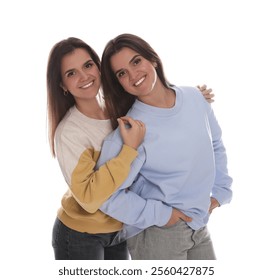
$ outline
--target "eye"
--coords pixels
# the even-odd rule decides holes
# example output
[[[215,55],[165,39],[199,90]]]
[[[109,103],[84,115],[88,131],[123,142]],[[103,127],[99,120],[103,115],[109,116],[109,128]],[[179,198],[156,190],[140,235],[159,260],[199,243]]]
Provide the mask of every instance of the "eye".
[[[73,71],[71,71],[66,74],[67,77],[71,77],[71,76],[75,75],[75,72]]]
[[[117,78],[119,78],[119,79],[125,76],[126,75],[126,71],[124,70],[121,71],[117,73]]]
[[[137,57],[139,58],[136,58],[133,62],[134,65],[138,65],[141,61],[141,58]]]
[[[88,62],[87,64],[86,62],[85,68],[89,68],[93,67],[94,63],[92,62]]]

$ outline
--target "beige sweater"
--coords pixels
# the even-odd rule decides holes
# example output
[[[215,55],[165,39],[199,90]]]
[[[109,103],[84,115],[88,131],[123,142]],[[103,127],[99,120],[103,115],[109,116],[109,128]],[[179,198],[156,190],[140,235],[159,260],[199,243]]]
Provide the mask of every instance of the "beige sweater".
[[[104,138],[112,131],[111,127],[110,120],[97,120],[89,118],[78,111],[76,107],[72,107],[68,112],[57,128],[55,136],[55,143],[57,158],[61,169],[68,186],[68,190],[64,195],[62,199],[61,207],[58,212],[58,218],[68,227],[81,232],[96,233],[105,233],[119,231],[122,227],[122,223],[108,216],[99,210],[100,205],[109,198],[125,180],[129,173],[131,164],[137,156],[137,151],[125,145],[124,144],[118,156],[107,162],[97,170],[93,170],[99,157],[101,146]],[[79,158],[81,161],[84,164],[79,164]]]

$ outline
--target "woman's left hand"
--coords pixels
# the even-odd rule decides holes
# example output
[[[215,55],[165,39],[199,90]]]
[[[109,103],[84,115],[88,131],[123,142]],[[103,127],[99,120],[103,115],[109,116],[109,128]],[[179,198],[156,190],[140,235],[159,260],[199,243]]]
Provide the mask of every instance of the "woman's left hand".
[[[211,214],[214,209],[220,206],[219,202],[214,198],[212,196],[210,200],[211,200],[210,208],[209,209],[209,213]]]
[[[212,89],[210,87],[208,90],[206,85],[199,86],[199,84],[197,87],[201,92],[208,103],[213,103],[214,101],[213,97],[216,96],[212,93]]]

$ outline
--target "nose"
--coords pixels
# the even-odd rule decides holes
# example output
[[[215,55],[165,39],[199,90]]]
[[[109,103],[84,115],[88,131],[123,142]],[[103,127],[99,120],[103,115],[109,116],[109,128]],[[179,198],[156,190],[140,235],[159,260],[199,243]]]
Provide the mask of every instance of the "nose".
[[[137,71],[133,69],[128,69],[127,72],[128,70],[128,74],[130,81],[136,80],[135,79],[137,76]]]
[[[80,79],[82,80],[86,80],[88,77],[88,73],[87,73],[84,71],[80,71],[79,75],[80,73]]]

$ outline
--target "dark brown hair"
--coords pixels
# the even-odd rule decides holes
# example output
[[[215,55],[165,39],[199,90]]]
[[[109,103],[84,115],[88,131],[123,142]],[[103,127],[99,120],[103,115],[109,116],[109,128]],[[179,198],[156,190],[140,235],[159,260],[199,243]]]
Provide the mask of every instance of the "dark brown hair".
[[[49,140],[51,151],[53,156],[55,156],[54,141],[54,137],[57,126],[65,115],[69,108],[75,104],[75,100],[73,96],[69,93],[65,96],[62,88],[61,63],[64,56],[72,52],[76,49],[81,48],[86,50],[89,54],[92,59],[97,66],[100,71],[101,67],[100,60],[96,52],[87,44],[83,41],[77,38],[71,37],[58,42],[54,45],[50,52],[48,60],[47,71],[47,104],[48,126],[48,132]]]
[[[126,47],[131,49],[135,51],[146,59],[153,63],[157,64],[156,70],[157,74],[163,85],[167,88],[169,88],[169,84],[166,78],[163,70],[163,66],[161,60],[157,54],[153,49],[146,41],[139,37],[135,35],[131,34],[122,34],[108,42],[103,52],[101,63],[102,86],[107,110],[110,116],[111,122],[114,129],[117,127],[117,118],[122,116],[126,114],[131,107],[134,102],[136,97],[125,91],[119,82],[116,76],[112,70],[110,60],[113,55],[119,52],[122,48]]]

